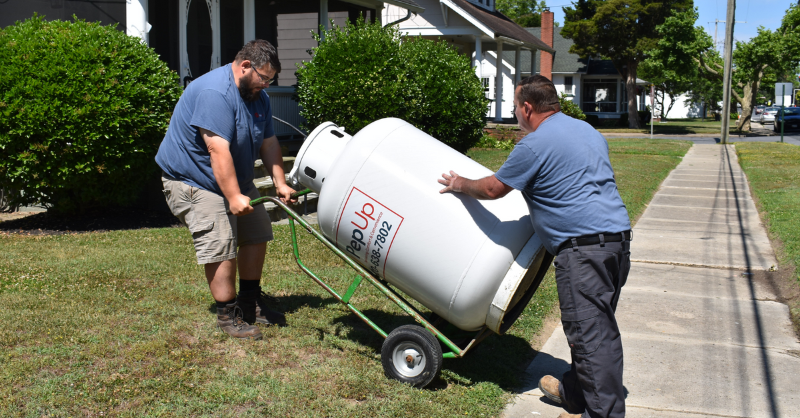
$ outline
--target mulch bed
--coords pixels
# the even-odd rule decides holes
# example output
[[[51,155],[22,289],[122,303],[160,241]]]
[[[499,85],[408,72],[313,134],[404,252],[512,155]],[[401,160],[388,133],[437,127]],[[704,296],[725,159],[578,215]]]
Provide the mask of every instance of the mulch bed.
[[[50,214],[45,212],[30,214],[20,213],[0,214],[0,234],[47,235],[62,235],[66,234],[147,228],[178,227],[182,226],[176,217],[167,212],[130,209],[116,209],[114,210],[98,211],[76,215],[67,216]]]

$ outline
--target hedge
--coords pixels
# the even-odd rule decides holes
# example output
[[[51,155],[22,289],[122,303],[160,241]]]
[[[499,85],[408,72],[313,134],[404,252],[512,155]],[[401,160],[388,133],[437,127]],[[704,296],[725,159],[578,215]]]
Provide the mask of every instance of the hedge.
[[[302,115],[307,121],[305,128],[310,130],[326,121],[331,121],[354,133],[373,121],[388,117],[402,118],[432,136],[463,153],[481,139],[488,104],[481,82],[475,74],[468,57],[460,54],[444,41],[435,41],[418,38],[402,38],[396,27],[383,27],[378,23],[366,23],[360,20],[355,25],[351,23],[324,31],[323,36],[314,36],[321,43],[313,51],[313,59],[298,65],[298,96]]]
[[[168,125],[171,113],[181,93],[177,75],[149,48],[138,38],[128,36],[112,27],[84,21],[46,21],[36,14],[31,18],[0,30],[0,166],[0,187],[11,192],[11,204],[43,204],[58,212],[77,212],[88,208],[130,204],[139,196],[143,185],[158,170],[153,160]]]

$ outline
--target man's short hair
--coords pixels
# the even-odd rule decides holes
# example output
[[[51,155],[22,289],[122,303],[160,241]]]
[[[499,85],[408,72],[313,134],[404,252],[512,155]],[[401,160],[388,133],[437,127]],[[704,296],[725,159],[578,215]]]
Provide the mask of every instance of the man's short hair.
[[[521,105],[526,102],[532,105],[534,113],[542,113],[550,111],[560,111],[560,106],[559,97],[555,87],[551,80],[541,75],[535,75],[521,79],[517,86],[521,88],[516,98]]]
[[[253,67],[260,68],[266,64],[269,63],[272,69],[279,73],[281,72],[281,66],[276,48],[268,41],[259,39],[255,39],[245,44],[241,50],[237,54],[234,61],[238,64],[245,60],[250,61]]]

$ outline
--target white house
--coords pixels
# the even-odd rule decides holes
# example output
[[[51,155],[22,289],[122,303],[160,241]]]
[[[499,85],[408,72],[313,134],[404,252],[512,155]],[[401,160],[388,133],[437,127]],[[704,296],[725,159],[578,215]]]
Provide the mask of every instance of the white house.
[[[29,18],[35,11],[49,19],[69,20],[73,14],[82,19],[117,25],[118,29],[142,38],[181,78],[183,84],[213,69],[231,62],[243,43],[256,38],[269,40],[279,49],[283,68],[269,91],[275,115],[295,125],[301,122],[296,102],[291,100],[296,82],[294,69],[297,63],[310,58],[309,51],[317,45],[312,36],[322,26],[327,28],[331,19],[336,25],[362,18],[387,24],[397,24],[404,33],[447,41],[463,53],[471,56],[477,76],[483,79],[488,95],[493,99],[497,91],[501,101],[493,101],[486,113],[496,120],[510,117],[514,83],[524,71],[530,72],[530,60],[527,71],[519,67],[520,60],[507,61],[498,67],[493,64],[497,55],[510,52],[513,58],[532,51],[554,52],[552,48],[538,38],[495,10],[494,0],[194,0],[127,0],[116,2],[82,2],[55,0],[29,0],[4,4],[0,20],[0,27]],[[293,135],[294,131],[290,127],[277,124],[277,134]]]
[[[542,28],[527,28],[533,35],[545,40],[552,40],[552,45],[556,53],[554,58],[545,53],[535,57],[531,71],[531,56],[527,52],[521,55],[522,78],[534,74],[548,74],[539,67],[547,65],[552,59],[550,75],[559,93],[564,93],[587,114],[596,115],[601,119],[614,119],[627,112],[627,92],[623,79],[610,60],[582,59],[577,55],[568,52],[574,41],[561,36],[561,27],[549,25],[548,19],[553,15],[543,14]],[[675,98],[675,102],[668,115],[669,118],[685,118],[700,117],[702,113],[701,105],[686,103],[687,95],[682,95]],[[639,110],[645,110],[651,103],[649,82],[637,78],[637,86],[640,92],[637,101]],[[504,60],[510,68],[515,59],[514,54],[504,53]],[[666,97],[664,106],[668,108],[670,103],[669,97]],[[552,29],[552,37],[546,33],[548,27]],[[495,59],[491,56],[491,66]]]
[[[497,67],[494,62],[498,54],[517,57],[526,52],[529,56],[532,51],[545,51],[549,54],[554,50],[544,42],[497,11],[494,0],[415,0],[425,11],[415,15],[399,5],[387,3],[383,13],[382,22],[399,21],[398,26],[401,31],[410,36],[420,36],[447,42],[462,53],[471,56],[476,75],[484,81],[488,97],[493,100],[486,115],[496,121],[513,117],[511,113],[513,97],[513,86],[524,69],[517,66],[522,60],[508,61]],[[500,97],[500,102],[494,99]]]

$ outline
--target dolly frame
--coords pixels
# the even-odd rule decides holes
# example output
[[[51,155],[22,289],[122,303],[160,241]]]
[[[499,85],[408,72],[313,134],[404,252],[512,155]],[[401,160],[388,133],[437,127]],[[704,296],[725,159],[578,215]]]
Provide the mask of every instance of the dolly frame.
[[[296,212],[278,198],[271,196],[265,196],[251,201],[249,205],[254,206],[271,201],[287,213],[291,231],[293,252],[294,258],[300,269],[385,339],[389,334],[371,320],[350,302],[358,287],[365,279],[386,296],[424,328],[430,332],[450,351],[442,353],[442,358],[461,358],[473,347],[494,332],[484,325],[463,349],[435,327],[431,321],[396,291],[390,287],[388,283],[376,277],[350,258],[323,235],[315,229]],[[352,282],[343,295],[339,294],[306,266],[300,258],[295,221],[299,224],[338,256],[359,274]],[[292,194],[293,198],[311,193],[310,188]]]

